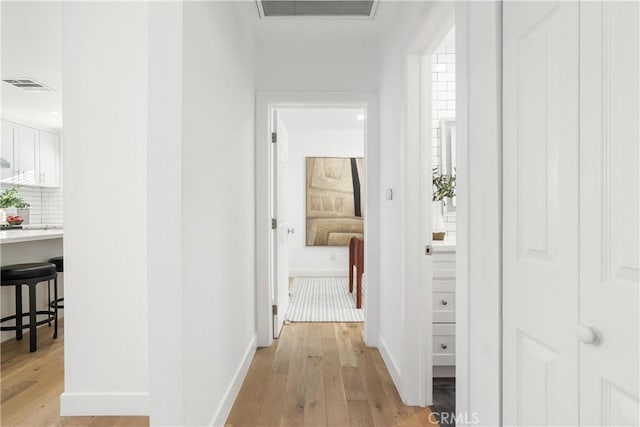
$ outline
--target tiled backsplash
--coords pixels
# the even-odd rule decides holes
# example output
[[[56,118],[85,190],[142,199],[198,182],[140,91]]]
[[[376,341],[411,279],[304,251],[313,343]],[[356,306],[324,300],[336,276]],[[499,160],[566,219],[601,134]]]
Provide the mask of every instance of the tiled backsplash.
[[[19,195],[24,201],[30,205],[29,214],[29,224],[63,224],[63,192],[62,188],[17,187]],[[1,184],[0,190],[4,191],[7,188],[13,188],[11,185]]]
[[[440,120],[444,118],[456,118],[456,83],[455,42],[453,30],[445,39],[441,45],[432,56],[432,94],[433,98],[432,107],[432,164],[434,168],[440,168],[442,164],[441,127]],[[444,219],[449,238],[455,238],[456,224],[456,216],[455,212],[445,212]]]

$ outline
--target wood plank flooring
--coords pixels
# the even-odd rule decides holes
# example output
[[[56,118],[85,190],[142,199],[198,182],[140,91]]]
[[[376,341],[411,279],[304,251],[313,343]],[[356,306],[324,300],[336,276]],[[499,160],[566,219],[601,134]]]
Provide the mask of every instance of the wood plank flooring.
[[[362,339],[362,323],[292,323],[284,327],[281,336],[271,348],[259,348],[226,423],[230,427],[259,426],[438,426],[429,421],[429,408],[408,407],[403,404],[380,355],[376,349],[366,347]]]
[[[59,417],[59,397],[64,388],[63,381],[63,355],[64,325],[63,320],[59,326],[59,335],[55,341],[52,337],[52,330],[47,327],[38,329],[38,351],[29,354],[29,334],[26,332],[22,341],[8,340],[0,346],[1,369],[1,386],[0,425],[4,427],[13,426],[38,427],[42,426],[71,427],[145,427],[149,425],[148,417]]]

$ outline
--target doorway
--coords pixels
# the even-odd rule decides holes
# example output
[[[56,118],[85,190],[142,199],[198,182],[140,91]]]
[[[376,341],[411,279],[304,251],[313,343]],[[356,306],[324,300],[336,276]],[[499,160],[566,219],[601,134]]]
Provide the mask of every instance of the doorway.
[[[274,337],[278,337],[282,322],[364,322],[364,305],[362,301],[362,291],[364,262],[353,262],[362,259],[366,210],[365,138],[366,112],[360,107],[327,106],[319,107],[277,107],[271,111],[272,127],[277,133],[272,138],[273,170],[274,248],[274,302],[278,304],[274,316]]]
[[[256,126],[256,183],[259,188],[257,202],[258,346],[269,346],[279,335],[283,324],[289,321],[334,322],[364,322],[364,337],[367,345],[375,346],[378,337],[376,315],[378,292],[377,255],[378,205],[366,193],[378,175],[378,145],[376,94],[297,94],[280,94],[266,93],[258,95]],[[368,266],[364,281],[358,280],[359,271],[354,275],[353,286],[349,286],[349,244],[352,237],[365,237],[362,246],[362,264]],[[358,308],[358,285],[370,291],[361,293],[361,304]]]

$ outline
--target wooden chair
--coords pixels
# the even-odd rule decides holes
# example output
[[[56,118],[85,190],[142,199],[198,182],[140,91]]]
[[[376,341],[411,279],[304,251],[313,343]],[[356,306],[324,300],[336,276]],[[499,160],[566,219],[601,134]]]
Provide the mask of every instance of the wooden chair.
[[[361,309],[362,303],[362,275],[364,271],[364,242],[362,239],[355,237],[350,238],[349,251],[349,292],[352,293],[354,282],[353,271],[354,265],[356,268],[356,307]]]
[[[354,277],[353,273],[353,269],[356,265],[358,242],[359,239],[356,237],[351,237],[349,245],[349,292],[352,293],[353,291],[353,281]]]
[[[357,253],[356,262],[357,275],[356,288],[356,306],[358,309],[362,308],[362,278],[364,271],[364,240],[358,239]]]

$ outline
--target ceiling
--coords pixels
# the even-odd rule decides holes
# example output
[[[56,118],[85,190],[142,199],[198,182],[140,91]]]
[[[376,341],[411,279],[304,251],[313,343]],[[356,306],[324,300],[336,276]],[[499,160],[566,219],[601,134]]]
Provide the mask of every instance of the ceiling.
[[[364,118],[364,109],[360,108],[301,108],[284,108],[278,110],[279,116],[283,122],[287,131],[291,132],[304,131],[327,132],[331,131],[350,132],[364,132],[365,121]]]
[[[31,78],[54,90],[50,92],[28,92],[3,82],[1,84],[2,117],[45,129],[60,130],[62,126],[61,53],[61,2],[8,2],[4,1],[0,3],[2,19],[1,24],[1,79],[20,78]]]

